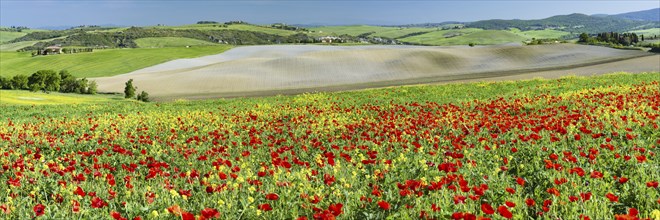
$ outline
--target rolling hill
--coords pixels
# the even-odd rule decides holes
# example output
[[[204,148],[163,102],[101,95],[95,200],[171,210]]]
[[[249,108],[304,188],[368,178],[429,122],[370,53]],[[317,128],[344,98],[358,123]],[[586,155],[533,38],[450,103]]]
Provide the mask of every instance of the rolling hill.
[[[651,21],[660,22],[660,8],[654,8],[656,9],[652,9],[634,12],[622,13],[623,14],[611,15],[614,17],[624,18],[626,19],[642,21]]]
[[[3,77],[11,77],[15,75],[22,74],[28,75],[43,69],[68,70],[77,77],[87,77],[110,76],[129,72],[151,66],[171,60],[183,58],[192,58],[207,55],[217,54],[225,51],[232,47],[227,45],[219,45],[217,46],[199,46],[191,48],[179,47],[153,48],[117,49],[112,49],[96,50],[91,53],[68,54],[60,55],[31,57],[30,52],[0,52],[0,71]]]
[[[468,27],[485,29],[502,30],[506,30],[512,28],[523,30],[555,29],[569,32],[578,33],[621,32],[638,29],[650,28],[659,26],[660,22],[644,21],[637,21],[611,16],[604,17],[600,16],[591,16],[577,13],[568,15],[560,15],[538,20],[505,20],[497,19],[480,21],[469,23]]]

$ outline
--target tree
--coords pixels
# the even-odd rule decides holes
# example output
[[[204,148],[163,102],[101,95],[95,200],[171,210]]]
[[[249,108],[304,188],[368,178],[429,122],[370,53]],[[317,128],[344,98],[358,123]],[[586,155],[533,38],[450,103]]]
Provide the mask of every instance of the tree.
[[[86,94],[92,94],[92,95],[97,93],[97,83],[94,81],[89,81],[87,88]]]
[[[43,90],[44,92],[49,91],[60,91],[60,83],[61,79],[59,74],[53,70],[40,70],[34,73],[28,78],[28,82],[30,90],[33,91]]]
[[[10,79],[0,76],[0,89],[11,89],[11,84]]]
[[[148,93],[144,91],[142,91],[139,95],[138,93],[137,99],[138,101],[149,102],[149,100]]]
[[[61,79],[60,88],[60,92],[65,93],[71,93],[75,92],[79,93],[80,88],[78,87],[78,83],[75,77],[72,75],[66,70],[63,70],[59,72],[59,74]]]
[[[125,98],[131,98],[135,97],[135,93],[136,87],[133,86],[133,79],[128,79],[130,80],[125,83],[124,95],[125,93]]]
[[[27,76],[25,75],[15,75],[11,80],[10,84],[11,82],[12,89],[22,90],[26,90],[29,89],[28,83],[29,81]]]
[[[579,37],[579,41],[577,42],[581,42],[584,43],[588,42],[589,38],[589,35],[586,33],[581,33]]]

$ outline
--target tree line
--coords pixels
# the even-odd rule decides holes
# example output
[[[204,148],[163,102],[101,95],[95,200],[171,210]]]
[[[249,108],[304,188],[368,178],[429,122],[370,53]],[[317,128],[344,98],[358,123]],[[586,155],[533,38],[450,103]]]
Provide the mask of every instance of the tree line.
[[[644,36],[639,34],[639,36],[635,33],[623,33],[623,34],[615,32],[602,32],[604,33],[599,33],[595,36],[590,36],[589,34],[585,33],[580,34],[578,42],[583,43],[592,44],[605,43],[610,44],[614,46],[629,46],[634,45],[640,42],[640,41],[644,41]]]
[[[16,75],[11,78],[7,78],[0,76],[0,85],[2,89],[13,90],[29,90],[34,92],[38,91],[49,92],[74,93],[83,94],[97,94],[97,85],[95,81],[90,81],[85,78],[77,78],[71,74],[66,70],[61,70],[59,73],[53,70],[40,70],[29,76],[25,75]]]

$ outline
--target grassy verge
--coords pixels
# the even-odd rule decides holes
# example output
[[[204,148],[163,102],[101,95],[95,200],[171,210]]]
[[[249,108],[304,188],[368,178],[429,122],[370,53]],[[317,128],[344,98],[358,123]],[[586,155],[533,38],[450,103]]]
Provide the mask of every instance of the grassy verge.
[[[119,102],[125,100],[119,95],[83,95],[79,94],[57,93],[53,92],[51,93],[33,92],[17,90],[0,90],[0,105],[6,106],[9,105],[42,105],[65,104],[79,104],[102,103]]]

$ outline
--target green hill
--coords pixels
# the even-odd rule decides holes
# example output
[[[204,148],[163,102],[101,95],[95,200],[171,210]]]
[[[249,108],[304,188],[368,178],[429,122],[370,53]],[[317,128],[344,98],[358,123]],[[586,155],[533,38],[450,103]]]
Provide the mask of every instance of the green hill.
[[[543,19],[533,20],[506,20],[496,19],[473,22],[466,25],[469,27],[494,30],[506,30],[510,28],[517,28],[521,30],[529,30],[546,29],[551,28],[569,32],[574,32],[578,33],[585,32],[589,33],[610,32],[621,32],[636,29],[658,27],[659,22],[642,21],[638,21],[609,16],[604,17],[600,16],[590,16],[582,14],[571,14],[569,15],[563,15],[555,16]]]
[[[68,70],[77,77],[94,77],[109,76],[126,73],[175,59],[197,57],[207,55],[217,54],[225,51],[232,47],[225,45],[220,45],[216,46],[201,46],[189,48],[181,47],[157,48],[115,49],[96,50],[91,53],[68,54],[32,57],[29,52],[0,52],[0,73],[5,77],[11,77],[15,75],[22,74],[28,75],[38,70],[47,69],[60,70],[64,69]]]
[[[158,37],[154,38],[144,38],[136,39],[135,42],[139,48],[152,48],[173,47],[199,46],[208,46],[219,45],[216,43],[189,38],[175,37]]]
[[[509,43],[514,42],[518,43],[527,39],[526,38],[508,31],[494,30],[483,30],[471,28],[463,29],[432,32],[425,34],[399,39],[400,41],[409,43],[425,45],[445,46],[452,45],[467,45],[470,43],[474,43],[480,45],[488,45]]]

